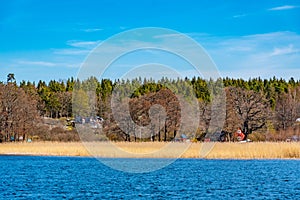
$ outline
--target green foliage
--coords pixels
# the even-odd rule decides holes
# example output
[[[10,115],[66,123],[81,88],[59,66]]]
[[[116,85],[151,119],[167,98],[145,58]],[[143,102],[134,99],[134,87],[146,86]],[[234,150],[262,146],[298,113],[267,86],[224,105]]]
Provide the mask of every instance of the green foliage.
[[[121,99],[123,98],[138,99],[148,95],[150,97],[158,93],[165,96],[160,99],[167,99],[169,94],[162,92],[168,89],[177,96],[179,94],[189,101],[191,97],[196,97],[203,108],[203,121],[209,125],[210,113],[209,106],[216,97],[224,95],[224,88],[239,88],[249,94],[259,94],[264,97],[264,101],[267,102],[268,110],[271,110],[273,114],[277,112],[279,103],[284,104],[283,97],[289,96],[292,91],[299,92],[300,85],[300,81],[292,78],[290,80],[278,79],[274,77],[269,79],[253,78],[248,80],[240,79],[226,78],[215,80],[208,80],[198,77],[179,79],[171,79],[164,77],[160,80],[155,81],[152,79],[148,79],[139,77],[131,80],[117,80],[113,81],[108,79],[99,80],[95,77],[91,77],[85,80],[81,80],[70,78],[65,81],[59,80],[52,80],[47,83],[41,80],[37,83],[22,80],[18,86],[15,81],[15,75],[11,73],[7,77],[7,83],[1,83],[0,85],[13,85],[22,89],[31,101],[34,101],[40,115],[55,118],[77,116],[87,117],[93,115],[98,115],[105,119],[104,130],[108,130],[107,135],[115,140],[119,140],[125,137],[123,132],[116,127],[113,118],[110,106],[112,93],[117,88]],[[258,140],[262,140],[258,132],[251,136]],[[228,118],[228,114],[231,108],[227,106],[227,112],[226,117]],[[299,95],[295,96],[297,103],[299,100]],[[138,105],[141,107],[148,107],[144,105]],[[72,102],[72,97],[77,100]],[[205,132],[205,127],[202,132],[201,134]],[[229,120],[231,124],[235,122]],[[109,128],[113,124],[114,128]]]
[[[89,100],[88,94],[83,90],[81,88],[80,90],[76,90],[73,94],[74,95],[73,100],[74,98],[73,105],[73,114],[76,116],[88,117],[90,113]]]

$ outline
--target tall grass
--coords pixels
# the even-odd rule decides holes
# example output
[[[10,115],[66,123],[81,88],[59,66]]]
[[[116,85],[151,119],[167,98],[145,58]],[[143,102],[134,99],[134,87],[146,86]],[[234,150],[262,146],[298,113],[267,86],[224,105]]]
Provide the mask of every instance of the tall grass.
[[[201,150],[207,148],[207,154],[203,154],[204,158],[213,159],[277,159],[300,158],[300,143],[274,142],[233,143],[175,143],[153,142],[130,143],[124,142],[116,142],[112,143],[106,142],[88,143],[72,142],[68,143],[56,142],[33,142],[31,143],[6,143],[0,144],[0,154],[29,155],[72,156],[90,156],[92,155],[102,157],[118,157],[141,158],[175,158],[179,157],[184,158],[202,158]],[[213,148],[209,149],[211,145]]]
[[[60,156],[89,156],[89,154],[82,144],[79,142],[70,143],[56,142],[43,142],[21,143],[17,143],[11,142],[13,143],[6,143],[0,144],[0,154],[21,155],[39,155]]]

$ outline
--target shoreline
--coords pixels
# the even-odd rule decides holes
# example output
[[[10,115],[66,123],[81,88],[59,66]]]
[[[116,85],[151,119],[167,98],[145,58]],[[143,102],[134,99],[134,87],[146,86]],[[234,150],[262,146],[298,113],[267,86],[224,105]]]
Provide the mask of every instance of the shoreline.
[[[205,160],[245,160],[243,161],[250,160],[295,160],[299,160],[300,162],[300,158],[214,158],[198,157],[200,158],[184,157],[173,158],[163,157],[157,157],[155,158],[149,157],[106,157],[86,156],[66,155],[51,155],[33,154],[0,154],[0,157],[48,157],[67,158],[86,158],[105,159],[175,159],[175,160],[179,159],[186,160],[190,159]]]
[[[241,143],[176,143],[154,142],[90,142],[86,143],[78,142],[34,142],[30,143],[0,143],[0,156],[48,156],[71,157],[122,158],[162,158],[171,159],[178,158],[183,159],[187,158],[200,159],[223,159],[252,160],[256,159],[260,160],[265,159],[300,159],[300,142],[263,142]]]

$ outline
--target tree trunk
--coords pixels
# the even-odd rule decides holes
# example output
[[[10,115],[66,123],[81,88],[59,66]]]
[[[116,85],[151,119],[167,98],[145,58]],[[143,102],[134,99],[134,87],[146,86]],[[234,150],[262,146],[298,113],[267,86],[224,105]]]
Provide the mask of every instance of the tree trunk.
[[[168,141],[167,140],[167,131],[166,122],[165,120],[164,129],[164,142]]]
[[[161,131],[159,129],[158,136],[158,140],[160,143],[161,139]]]
[[[153,133],[152,138],[152,142],[156,141],[155,140],[155,135]]]
[[[243,132],[245,136],[244,140],[246,140],[249,133],[249,129],[248,122],[247,120],[245,121],[243,127],[244,125],[243,130]]]

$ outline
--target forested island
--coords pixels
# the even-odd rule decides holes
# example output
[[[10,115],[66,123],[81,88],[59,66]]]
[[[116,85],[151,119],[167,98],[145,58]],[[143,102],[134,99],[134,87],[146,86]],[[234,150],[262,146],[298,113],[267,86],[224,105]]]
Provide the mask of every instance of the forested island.
[[[157,81],[139,78],[131,80],[113,80],[105,79],[99,80],[93,76],[83,81],[73,78],[63,81],[52,80],[47,83],[41,80],[37,83],[28,81],[17,82],[14,74],[7,74],[7,82],[0,82],[0,142],[37,141],[79,141],[80,139],[74,127],[78,124],[93,122],[94,130],[97,140],[128,141],[174,141],[177,132],[180,119],[180,107],[175,97],[170,89],[165,86],[170,83],[178,88],[182,88],[186,85],[191,85],[192,91],[184,90],[188,97],[192,92],[197,99],[200,113],[199,127],[196,133],[184,133],[191,141],[204,141],[206,136],[209,132],[209,124],[213,117],[212,112],[212,106],[211,83],[219,81],[222,85],[226,100],[225,121],[220,130],[226,133],[224,141],[234,141],[234,133],[239,127],[251,141],[282,141],[299,140],[300,96],[300,80],[291,79],[287,80],[274,77],[270,79],[252,78],[248,80],[227,78],[216,80],[207,80],[197,77],[172,80],[165,78]],[[158,130],[154,130],[154,134],[147,138],[139,138],[133,126],[130,132],[124,132],[115,121],[111,107],[111,97],[115,87],[121,85],[124,91],[136,88],[129,98],[130,112],[132,119],[140,125],[146,125],[149,121],[148,111],[153,103],[158,104],[166,109],[167,118]],[[89,102],[92,98],[84,91],[94,91],[95,94],[92,99],[95,103],[86,105],[86,109],[80,110],[73,106],[72,96],[79,95],[84,101]],[[93,109],[93,115],[88,111]],[[92,104],[93,108],[88,108]],[[73,90],[77,91],[74,95]]]

